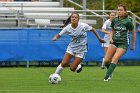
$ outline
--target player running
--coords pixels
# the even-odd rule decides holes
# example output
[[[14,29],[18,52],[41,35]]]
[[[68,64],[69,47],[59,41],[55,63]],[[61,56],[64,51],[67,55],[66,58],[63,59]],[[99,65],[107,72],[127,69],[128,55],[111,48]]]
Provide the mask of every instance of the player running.
[[[68,46],[66,52],[62,61],[56,69],[55,73],[58,74],[60,74],[65,66],[67,66],[71,59],[72,58],[74,58],[74,60],[70,65],[70,70],[74,72],[76,71],[77,73],[81,72],[82,68],[82,65],[80,64],[83,59],[84,58],[87,51],[87,34],[86,32],[90,30],[93,32],[101,43],[105,43],[105,41],[101,39],[97,32],[96,33],[96,29],[92,27],[85,23],[80,23],[79,20],[79,14],[77,12],[73,12],[70,17],[69,19],[70,23],[71,24],[69,24],[63,28],[61,32],[53,38],[54,41],[58,40],[63,34],[67,34],[71,36],[72,37],[71,41]]]
[[[135,48],[136,35],[134,29],[134,27],[131,21],[128,16],[126,6],[122,4],[121,4],[117,6],[117,9],[118,17],[114,18],[111,24],[112,30],[111,28],[110,37],[110,43],[111,43],[109,47],[105,56],[105,57],[104,61],[107,68],[106,77],[105,75],[104,81],[108,81],[110,78],[110,77],[114,70],[118,61],[126,52],[128,48],[129,44],[129,30],[132,34],[132,41],[131,50],[134,50]]]

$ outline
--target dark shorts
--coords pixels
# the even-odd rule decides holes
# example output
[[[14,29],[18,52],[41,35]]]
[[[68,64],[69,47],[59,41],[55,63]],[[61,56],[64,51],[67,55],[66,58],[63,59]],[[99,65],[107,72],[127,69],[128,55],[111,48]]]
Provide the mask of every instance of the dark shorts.
[[[114,45],[118,48],[122,48],[127,50],[129,45],[127,44],[129,43],[117,43],[113,42],[113,46]]]

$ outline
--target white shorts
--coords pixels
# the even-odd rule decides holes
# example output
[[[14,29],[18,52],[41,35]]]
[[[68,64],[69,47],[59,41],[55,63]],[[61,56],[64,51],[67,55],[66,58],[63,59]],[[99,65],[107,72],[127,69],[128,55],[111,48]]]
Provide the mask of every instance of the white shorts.
[[[74,57],[78,57],[84,59],[86,54],[86,52],[83,52],[79,53],[73,52],[69,50],[66,51],[66,52],[74,56]]]
[[[110,43],[110,40],[106,40],[106,43],[102,43],[102,47],[109,47]]]

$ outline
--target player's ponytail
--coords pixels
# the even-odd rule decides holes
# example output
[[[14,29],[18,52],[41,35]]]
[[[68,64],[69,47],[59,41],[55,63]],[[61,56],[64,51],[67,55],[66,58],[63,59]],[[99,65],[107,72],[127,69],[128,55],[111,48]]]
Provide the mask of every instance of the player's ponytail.
[[[59,28],[62,28],[68,25],[69,23],[70,25],[71,17],[73,14],[77,14],[79,19],[79,14],[75,11],[73,12],[72,13],[65,22],[64,25]]]
[[[70,15],[66,21],[65,21],[64,25],[59,28],[62,28],[66,26],[70,23],[71,17]]]

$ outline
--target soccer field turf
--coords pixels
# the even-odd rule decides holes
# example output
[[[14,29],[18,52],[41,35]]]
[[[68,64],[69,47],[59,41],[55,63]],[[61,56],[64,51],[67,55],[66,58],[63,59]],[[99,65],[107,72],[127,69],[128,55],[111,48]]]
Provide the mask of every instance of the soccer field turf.
[[[95,66],[89,67],[83,67],[83,71],[80,73],[74,73],[70,71],[68,67],[64,69],[61,75],[62,80],[60,84],[50,84],[48,81],[48,79],[49,75],[55,71],[56,67],[40,67],[22,68],[18,67],[10,68],[0,68],[0,93],[140,93],[140,67],[138,66],[119,66],[115,69],[112,79],[108,82],[104,82],[103,80],[107,69],[101,70],[100,67]]]

